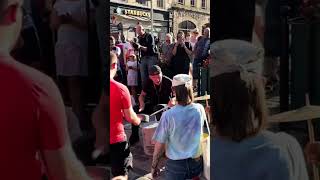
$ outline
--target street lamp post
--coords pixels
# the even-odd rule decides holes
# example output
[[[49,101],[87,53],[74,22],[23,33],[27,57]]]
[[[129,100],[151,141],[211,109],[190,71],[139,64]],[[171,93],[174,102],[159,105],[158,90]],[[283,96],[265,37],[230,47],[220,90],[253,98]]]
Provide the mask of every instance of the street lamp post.
[[[144,3],[150,1],[151,5],[150,3],[150,11],[151,25],[151,31],[150,32],[153,36],[153,0],[136,0],[137,2]]]
[[[144,1],[148,1],[146,2],[150,1],[150,7],[151,5],[150,11],[151,25],[151,31],[150,32],[153,36],[153,0],[146,0]]]
[[[149,0],[151,1],[151,15],[150,13],[151,17],[151,33],[153,37],[153,0]]]

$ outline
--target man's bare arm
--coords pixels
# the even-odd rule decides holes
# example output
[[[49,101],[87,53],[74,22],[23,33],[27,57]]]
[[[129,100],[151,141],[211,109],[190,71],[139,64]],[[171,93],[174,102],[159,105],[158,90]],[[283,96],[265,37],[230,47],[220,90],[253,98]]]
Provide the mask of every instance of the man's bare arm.
[[[147,47],[143,46],[140,45],[140,49],[145,52],[147,51]]]
[[[141,120],[134,111],[132,107],[132,105],[129,109],[125,109],[123,110],[124,114],[126,120],[132,123],[132,124],[138,126],[136,125],[140,125],[141,121]]]
[[[140,107],[139,108],[139,112],[143,111],[144,110],[145,102],[144,104],[146,93],[142,90],[140,95],[139,98],[139,103]]]

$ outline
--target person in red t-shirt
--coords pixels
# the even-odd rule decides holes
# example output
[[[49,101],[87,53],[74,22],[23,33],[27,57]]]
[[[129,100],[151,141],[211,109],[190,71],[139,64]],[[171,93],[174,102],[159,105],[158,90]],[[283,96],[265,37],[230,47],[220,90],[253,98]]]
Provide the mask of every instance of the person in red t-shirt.
[[[113,176],[124,176],[127,180],[129,171],[132,167],[132,156],[127,139],[124,128],[123,121],[123,117],[129,122],[135,125],[139,125],[142,118],[137,116],[132,107],[130,94],[128,88],[124,85],[120,83],[113,80],[117,70],[117,58],[114,53],[110,52],[110,104],[112,104],[110,107],[110,152],[112,172]]]
[[[26,66],[13,59],[10,54],[20,34],[22,19],[22,13],[21,8],[23,1],[19,0],[1,0],[0,3],[0,40],[0,81],[1,87],[0,100],[0,117],[1,121],[0,130],[0,140],[1,144],[0,153],[0,179],[7,180],[28,179],[37,180],[41,180],[42,176],[40,158],[44,162],[47,175],[51,179],[55,180],[70,179],[79,180],[90,179],[81,163],[78,161],[73,151],[68,134],[66,114],[61,96],[57,88],[52,79],[40,72],[32,68]]]

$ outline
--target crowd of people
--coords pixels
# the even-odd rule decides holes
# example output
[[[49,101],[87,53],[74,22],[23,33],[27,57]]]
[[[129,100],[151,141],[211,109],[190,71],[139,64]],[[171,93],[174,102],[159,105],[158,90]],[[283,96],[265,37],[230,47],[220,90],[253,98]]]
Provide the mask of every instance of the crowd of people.
[[[148,69],[155,64],[160,66],[164,75],[172,79],[173,76],[179,74],[189,74],[193,76],[194,82],[194,86],[196,86],[199,72],[199,67],[203,66],[205,61],[208,60],[210,40],[210,28],[204,28],[202,35],[199,31],[200,30],[196,29],[186,34],[182,31],[178,32],[174,38],[171,32],[166,35],[164,41],[156,42],[156,37],[145,31],[142,25],[138,24],[135,28],[137,36],[131,40],[126,40],[123,34],[119,33],[116,37],[110,35],[110,46],[114,53],[115,52],[119,59],[119,65],[116,79],[129,87],[133,96],[137,101],[137,89],[141,89],[144,85],[148,78]]]

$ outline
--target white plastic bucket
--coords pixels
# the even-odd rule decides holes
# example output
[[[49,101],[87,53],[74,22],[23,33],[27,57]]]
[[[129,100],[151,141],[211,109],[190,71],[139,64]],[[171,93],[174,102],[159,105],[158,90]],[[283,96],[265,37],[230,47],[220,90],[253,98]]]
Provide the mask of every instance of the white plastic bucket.
[[[159,122],[155,121],[151,121],[151,122],[144,124],[142,128],[143,146],[145,154],[148,155],[152,156],[153,154],[155,142],[152,139],[153,136],[159,124]]]

